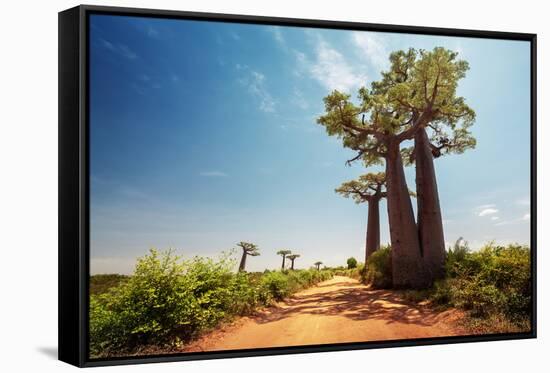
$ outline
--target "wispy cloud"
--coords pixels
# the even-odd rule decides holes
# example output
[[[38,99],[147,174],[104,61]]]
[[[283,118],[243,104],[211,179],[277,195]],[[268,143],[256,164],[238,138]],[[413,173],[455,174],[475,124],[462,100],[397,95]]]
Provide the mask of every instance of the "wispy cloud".
[[[159,36],[159,31],[157,29],[150,25],[148,25],[146,31],[148,36],[152,38],[155,38]]]
[[[492,215],[491,220],[495,221],[501,219],[497,216],[493,216]]]
[[[529,196],[526,196],[521,198],[517,200],[516,199],[516,204],[522,206],[529,206],[530,204],[530,200]]]
[[[328,90],[336,89],[347,92],[364,84],[367,79],[367,75],[360,73],[356,73],[353,68],[346,60],[344,56],[325,41],[319,36],[315,50],[315,61],[311,63],[310,73],[312,77]],[[306,58],[302,54],[300,58]]]
[[[275,112],[275,108],[276,104],[275,101],[267,89],[265,83],[266,79],[265,75],[257,71],[251,70],[248,66],[244,65],[237,64],[236,67],[239,70],[246,70],[246,75],[238,81],[247,88],[248,92],[252,95],[258,100],[259,104],[259,110],[267,113],[271,113]]]
[[[523,223],[530,221],[531,217],[530,213],[527,213],[522,216],[522,217],[515,219],[511,220],[507,220],[496,223],[495,226],[500,226],[516,224]]]
[[[147,82],[151,81],[151,77],[146,74],[142,74],[138,76],[138,79],[144,82]]]
[[[478,216],[482,217],[484,216],[491,215],[495,214],[499,212],[499,210],[494,208],[485,208],[479,212]]]
[[[293,102],[300,108],[304,110],[308,109],[309,108],[309,104],[305,98],[301,90],[295,87],[293,91]]]
[[[229,176],[225,173],[221,171],[215,170],[211,171],[201,171],[199,174],[200,176],[205,177],[225,177]]]
[[[478,206],[477,205],[477,209],[483,210],[481,209],[493,208],[497,206],[494,204],[483,204]]]
[[[274,26],[267,29],[272,35],[274,39],[279,46],[285,50],[287,49],[287,44],[282,32],[280,26]]]
[[[389,54],[383,42],[379,36],[373,33],[361,31],[352,32],[352,41],[355,46],[360,58],[371,63],[373,67],[379,71],[387,68],[389,63],[388,58]]]
[[[132,60],[137,58],[138,57],[136,53],[131,50],[127,45],[121,44],[115,44],[109,41],[104,39],[100,39],[103,46],[114,53],[124,57]]]

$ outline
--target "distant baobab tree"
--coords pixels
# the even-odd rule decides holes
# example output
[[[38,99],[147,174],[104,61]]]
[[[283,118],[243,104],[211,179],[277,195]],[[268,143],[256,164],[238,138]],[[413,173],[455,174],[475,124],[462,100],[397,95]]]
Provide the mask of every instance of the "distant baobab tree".
[[[246,260],[247,256],[258,256],[260,255],[259,251],[258,246],[252,243],[244,242],[240,242],[236,245],[241,248],[243,252],[239,267],[239,272],[245,271]]]
[[[320,269],[320,266],[324,263],[320,261],[315,262],[314,264],[319,272]]]
[[[285,250],[279,250],[277,253],[277,255],[281,255],[283,259],[282,260],[282,265],[281,269],[284,270],[285,268],[285,261],[286,257],[292,253],[291,250],[283,249]]]
[[[365,262],[372,253],[379,249],[380,245],[380,223],[379,204],[381,199],[387,196],[385,188],[386,178],[384,171],[376,173],[369,173],[361,176],[356,180],[349,181],[344,183],[334,191],[348,198],[352,198],[357,203],[368,203],[367,231],[366,233]]]
[[[288,259],[291,260],[291,268],[289,269],[294,270],[294,262],[296,258],[300,257],[300,255],[298,254],[292,254],[287,256]]]

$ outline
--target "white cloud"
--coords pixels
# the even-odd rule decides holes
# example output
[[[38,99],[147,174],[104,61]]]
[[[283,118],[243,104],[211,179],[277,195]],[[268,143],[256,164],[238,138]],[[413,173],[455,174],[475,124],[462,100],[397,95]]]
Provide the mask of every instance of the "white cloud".
[[[104,39],[100,39],[103,46],[107,49],[115,53],[124,57],[132,60],[137,58],[137,54],[132,51],[129,47],[123,44],[115,44],[109,41]]]
[[[358,51],[360,58],[371,63],[379,71],[387,68],[389,63],[388,60],[389,54],[380,37],[373,33],[361,31],[352,32],[352,40]]]
[[[477,209],[480,209],[493,208],[497,206],[494,204],[485,204],[477,206]]]
[[[145,74],[142,74],[138,76],[138,79],[144,82],[147,82],[151,80],[150,76],[149,76]]]
[[[128,46],[124,45],[119,45],[118,48],[120,54],[129,59],[133,59],[137,58],[137,54],[134,53]]]
[[[478,216],[482,217],[484,216],[491,215],[495,214],[499,212],[499,210],[494,208],[485,208],[479,212]]]
[[[530,204],[530,200],[529,196],[525,196],[527,197],[523,197],[517,200],[516,203],[517,204],[521,206],[529,206]]]
[[[525,220],[530,220],[531,217],[530,213],[526,213],[522,218],[522,220],[527,221]]]
[[[159,31],[150,25],[148,25],[147,28],[147,35],[150,37],[155,38],[159,36]]]
[[[200,176],[207,177],[225,177],[229,176],[225,173],[220,171],[215,170],[213,171],[204,171],[200,172]]]
[[[244,66],[237,64],[236,67],[239,70],[247,70],[247,75],[243,78],[238,81],[243,85],[247,87],[249,93],[256,97],[259,101],[259,108],[261,111],[270,113],[275,112],[275,101],[270,94],[266,88],[265,85],[266,78],[264,74],[250,69],[246,66]]]
[[[332,47],[326,42],[320,38],[318,38],[315,61],[311,64],[310,73],[312,77],[328,90],[332,90],[336,89],[344,92],[348,92],[364,84],[367,79],[366,74],[357,74],[342,54]],[[302,54],[296,56],[304,57]]]
[[[305,98],[302,92],[302,91],[295,87],[293,94],[294,92],[293,102],[299,107],[304,110],[308,109],[309,108],[309,104]]]
[[[491,216],[491,220],[495,221],[501,219],[497,216],[493,216],[492,218]]]
[[[273,37],[277,43],[282,48],[286,50],[287,48],[286,40],[285,40],[281,30],[281,26],[274,26],[270,28],[267,30],[272,33]]]

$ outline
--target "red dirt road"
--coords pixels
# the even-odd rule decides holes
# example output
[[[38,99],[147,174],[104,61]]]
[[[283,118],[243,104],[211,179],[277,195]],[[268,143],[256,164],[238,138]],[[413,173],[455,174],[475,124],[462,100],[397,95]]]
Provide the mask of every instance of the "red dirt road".
[[[453,311],[436,312],[426,307],[411,304],[403,300],[398,293],[390,290],[373,290],[348,277],[337,276],[316,286],[298,293],[288,300],[261,312],[253,317],[245,317],[219,331],[208,334],[185,348],[184,351],[206,351],[274,347],[353,342],[391,340],[456,335],[460,332],[452,325],[457,316]]]

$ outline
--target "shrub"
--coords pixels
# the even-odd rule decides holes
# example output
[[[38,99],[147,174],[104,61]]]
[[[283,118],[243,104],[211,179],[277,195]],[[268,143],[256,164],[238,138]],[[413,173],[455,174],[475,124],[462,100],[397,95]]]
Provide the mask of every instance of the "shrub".
[[[288,275],[282,272],[274,272],[265,273],[261,280],[261,284],[266,293],[268,298],[271,298],[279,301],[290,295],[291,292]],[[267,303],[271,299],[266,299]]]
[[[353,257],[351,257],[347,259],[347,267],[348,269],[352,269],[357,267],[357,260]]]
[[[106,293],[110,289],[118,286],[128,280],[128,276],[117,274],[98,274],[90,276],[89,284],[90,286],[90,294],[101,294]]]
[[[476,252],[470,252],[466,245],[457,245],[447,253],[446,264],[447,277],[434,285],[432,300],[437,303],[459,307],[469,311],[472,316],[482,318],[496,317],[500,318],[504,317],[512,323],[525,324],[530,315],[531,295],[530,248],[519,245],[498,246],[491,243]]]
[[[489,244],[477,252],[468,254],[458,267],[456,276],[458,280],[456,284],[456,298],[463,303],[465,307],[473,309],[476,314],[483,315],[490,311],[501,310],[507,317],[515,318],[519,315],[526,315],[530,312],[531,298],[530,248],[518,245],[510,245],[506,247]],[[478,297],[474,294],[478,292]]]
[[[390,245],[383,247],[371,254],[367,260],[366,267],[363,271],[364,275],[364,282],[370,284],[374,288],[378,289],[385,288],[392,288],[391,248]]]
[[[170,251],[161,253],[152,249],[150,254],[139,259],[133,274],[118,286],[111,288],[102,294],[92,294],[90,298],[90,348],[92,357],[101,357],[133,351],[138,347],[148,345],[163,346],[177,344],[219,324],[223,320],[238,315],[244,315],[252,312],[258,307],[270,304],[274,300],[281,300],[297,291],[332,277],[332,272],[327,270],[268,271],[261,273],[234,273],[235,262],[226,255],[217,260],[197,257],[187,261],[182,261]]]

